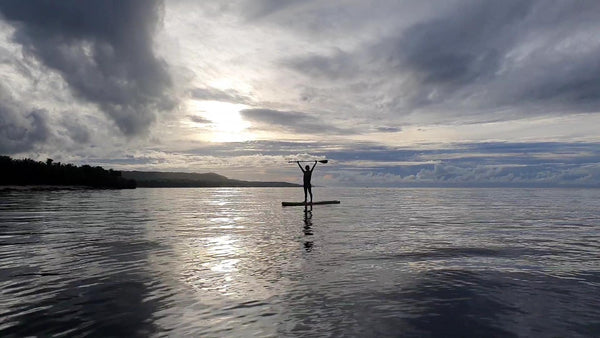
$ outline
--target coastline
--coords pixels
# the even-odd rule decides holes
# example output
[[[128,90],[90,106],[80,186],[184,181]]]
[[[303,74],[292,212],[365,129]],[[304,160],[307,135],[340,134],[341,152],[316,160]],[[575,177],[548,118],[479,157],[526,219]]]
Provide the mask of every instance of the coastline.
[[[135,188],[122,188],[100,187],[73,185],[0,185],[0,192],[11,191],[53,191],[66,190],[70,191],[89,190],[114,190],[133,189],[156,188],[166,189],[175,188],[294,188],[301,187],[301,185],[259,185],[206,185],[202,186],[184,185],[179,186],[175,185],[139,186],[139,185]]]
[[[120,190],[120,188],[97,188],[88,186],[70,185],[9,185],[0,185],[0,192],[7,191],[46,191],[69,190],[73,191],[84,190]]]

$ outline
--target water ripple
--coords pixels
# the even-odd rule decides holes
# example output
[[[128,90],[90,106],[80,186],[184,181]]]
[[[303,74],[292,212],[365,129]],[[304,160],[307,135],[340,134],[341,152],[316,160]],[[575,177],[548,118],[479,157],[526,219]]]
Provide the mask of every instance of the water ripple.
[[[0,192],[0,336],[267,336],[599,336],[600,328],[600,202],[599,190],[543,189],[315,189],[320,199],[341,199],[343,204],[312,209],[281,208],[280,201],[301,198],[297,189],[140,189],[128,191],[24,191]]]

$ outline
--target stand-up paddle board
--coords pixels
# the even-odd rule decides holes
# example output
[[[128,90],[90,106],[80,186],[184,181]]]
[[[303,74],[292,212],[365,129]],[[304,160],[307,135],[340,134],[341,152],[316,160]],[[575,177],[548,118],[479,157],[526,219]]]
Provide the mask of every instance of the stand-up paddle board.
[[[304,203],[306,202],[282,202],[282,206],[296,206],[315,205],[334,204],[340,204],[340,201],[338,200],[332,200],[328,201],[319,201]]]

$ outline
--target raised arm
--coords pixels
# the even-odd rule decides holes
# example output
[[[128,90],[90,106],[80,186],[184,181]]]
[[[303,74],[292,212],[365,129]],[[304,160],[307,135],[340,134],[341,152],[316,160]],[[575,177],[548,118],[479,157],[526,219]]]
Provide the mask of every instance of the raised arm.
[[[301,164],[300,166],[300,161],[296,161],[297,165],[298,165],[302,172],[305,172],[304,168],[302,168]]]
[[[317,164],[317,161],[314,161],[314,163],[311,169],[311,173],[312,172]]]

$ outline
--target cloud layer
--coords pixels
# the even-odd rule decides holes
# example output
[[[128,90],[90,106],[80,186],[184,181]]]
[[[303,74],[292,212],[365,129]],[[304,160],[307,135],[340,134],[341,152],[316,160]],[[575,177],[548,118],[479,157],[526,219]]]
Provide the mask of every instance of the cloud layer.
[[[498,1],[450,0],[441,2],[416,0],[371,2],[347,0],[341,2],[249,0],[210,2],[180,0],[164,2],[156,0],[26,1],[0,0],[0,153],[147,170],[213,171],[243,179],[297,179],[297,168],[284,166],[289,158],[326,157],[332,160],[315,179],[322,185],[395,186],[428,185],[461,186],[599,186],[598,170],[600,137],[595,126],[600,122],[600,3],[592,1],[514,0]],[[280,164],[265,168],[264,162]]]
[[[597,94],[600,87],[600,64],[596,56],[600,52],[599,23],[595,18],[600,14],[600,4],[591,2],[581,3],[554,1],[519,1],[485,2],[468,0],[455,2],[453,6],[433,13],[424,19],[400,29],[377,35],[355,47],[314,55],[297,56],[285,63],[299,73],[322,79],[324,83],[334,83],[360,98],[365,96],[344,83],[363,83],[353,88],[372,88],[380,93],[369,97],[381,112],[393,115],[408,115],[415,112],[426,115],[426,110],[443,111],[444,117],[438,118],[438,122],[446,122],[475,115],[479,121],[505,120],[543,114],[573,112],[596,112],[599,100]]]
[[[166,64],[155,56],[153,49],[153,35],[161,15],[162,5],[159,1],[111,0],[78,1],[70,0],[57,2],[38,0],[28,1],[8,0],[0,2],[0,12],[6,20],[14,25],[13,40],[23,46],[23,52],[34,57],[48,68],[58,71],[76,96],[84,100],[98,105],[102,111],[112,118],[123,133],[130,135],[145,131],[155,119],[157,111],[172,109],[176,99],[169,96],[170,79]]]
[[[308,114],[299,112],[280,111],[269,109],[245,109],[240,112],[243,117],[249,121],[268,128],[280,128],[293,133],[304,134],[348,134],[354,133],[349,129],[342,129],[326,122],[327,118],[322,118],[318,116],[312,116]]]

